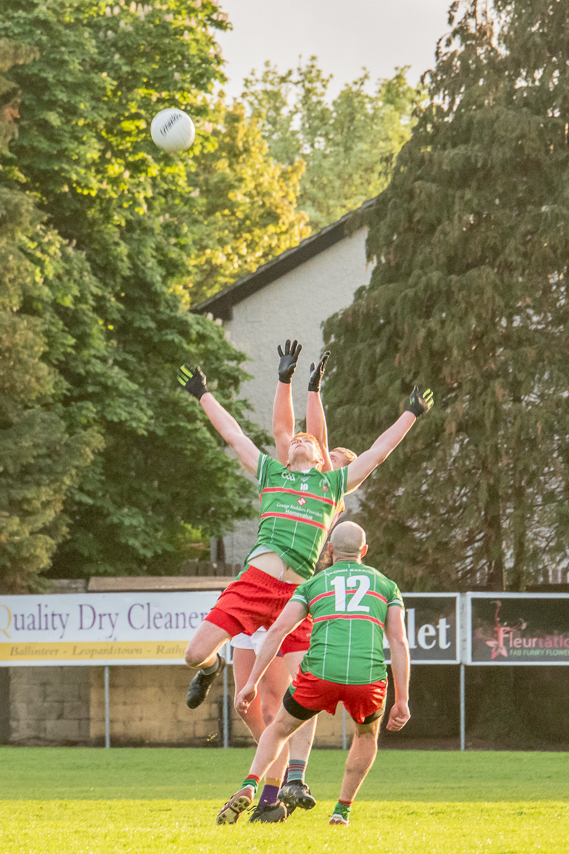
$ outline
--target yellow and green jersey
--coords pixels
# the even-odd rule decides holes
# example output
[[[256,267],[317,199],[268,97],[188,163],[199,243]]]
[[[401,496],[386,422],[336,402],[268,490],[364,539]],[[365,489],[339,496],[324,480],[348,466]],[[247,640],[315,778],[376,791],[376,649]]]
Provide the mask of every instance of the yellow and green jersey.
[[[377,570],[354,561],[339,561],[299,586],[290,600],[300,602],[305,605],[314,621],[309,648],[301,663],[301,670],[328,681],[344,684],[368,684],[386,678],[386,670],[383,645],[384,628],[388,608],[392,606],[405,607],[397,585]]]
[[[302,577],[308,579],[313,575],[315,566],[329,531],[341,505],[342,498],[346,490],[347,467],[323,473],[314,468],[306,472],[292,472],[280,463],[264,454],[260,454],[257,473],[261,505],[261,514],[257,542],[247,558],[245,563],[254,562],[254,555],[264,548],[278,554],[284,562]]]

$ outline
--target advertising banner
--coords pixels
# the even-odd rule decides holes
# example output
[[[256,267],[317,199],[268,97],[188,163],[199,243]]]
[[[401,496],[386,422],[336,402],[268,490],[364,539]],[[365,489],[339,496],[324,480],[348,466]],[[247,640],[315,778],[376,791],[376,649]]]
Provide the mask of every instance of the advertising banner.
[[[468,605],[468,663],[480,665],[550,665],[569,664],[569,594],[507,593],[468,593],[467,597]]]
[[[209,592],[175,592],[106,593],[0,596],[0,666],[143,664],[182,664],[186,645],[219,596],[219,591]]]
[[[437,664],[459,664],[459,594],[402,593],[406,611],[405,619],[412,663]],[[386,661],[389,662],[387,640],[385,640],[386,654]]]

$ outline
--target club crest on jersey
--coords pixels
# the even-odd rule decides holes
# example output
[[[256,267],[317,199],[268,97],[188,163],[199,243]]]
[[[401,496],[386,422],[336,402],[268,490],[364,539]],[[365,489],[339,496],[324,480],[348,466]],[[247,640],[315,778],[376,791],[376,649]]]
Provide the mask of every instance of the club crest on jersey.
[[[294,474],[290,472],[286,471],[283,471],[282,474],[283,479],[294,482],[296,478]]]
[[[330,487],[329,486],[326,480],[327,479],[322,479],[319,484],[319,488],[323,490],[324,491],[328,491]]]

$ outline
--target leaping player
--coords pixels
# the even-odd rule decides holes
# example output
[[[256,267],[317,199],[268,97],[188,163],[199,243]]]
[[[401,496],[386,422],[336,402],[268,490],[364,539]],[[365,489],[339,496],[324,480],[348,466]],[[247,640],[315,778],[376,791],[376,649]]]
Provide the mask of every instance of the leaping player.
[[[200,669],[189,686],[195,707],[203,701],[212,682],[224,666],[218,651],[228,639],[242,632],[251,635],[261,626],[270,627],[291,597],[298,584],[312,576],[317,559],[344,494],[357,488],[400,442],[418,418],[433,406],[431,390],[420,393],[417,387],[412,392],[407,410],[373,444],[371,448],[347,466],[334,471],[321,472],[324,462],[318,441],[309,434],[298,434],[290,441],[288,467],[263,454],[243,432],[233,417],[225,410],[208,390],[202,370],[185,365],[179,372],[179,383],[197,399],[213,426],[234,450],[244,467],[258,478],[261,501],[261,515],[257,542],[246,560],[245,570],[224,591],[188,645],[185,658],[188,665]],[[282,650],[290,671],[295,672],[303,654],[309,630],[300,625],[284,642]]]

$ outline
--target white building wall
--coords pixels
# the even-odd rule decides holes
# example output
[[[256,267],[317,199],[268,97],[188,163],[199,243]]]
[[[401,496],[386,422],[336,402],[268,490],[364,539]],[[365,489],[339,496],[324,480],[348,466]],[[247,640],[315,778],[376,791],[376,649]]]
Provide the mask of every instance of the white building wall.
[[[253,411],[251,418],[263,428],[271,433],[273,401],[277,379],[278,356],[277,344],[283,345],[287,338],[297,338],[303,347],[293,381],[293,398],[297,422],[304,419],[310,362],[318,360],[323,348],[322,323],[334,313],[349,306],[358,287],[369,283],[372,267],[366,264],[365,243],[368,229],[361,228],[234,306],[232,320],[223,323],[233,345],[244,352],[252,360],[243,366],[253,378],[241,386],[241,395],[250,401]],[[225,536],[226,561],[234,563],[242,562],[255,541],[257,522],[238,523],[236,531]]]

